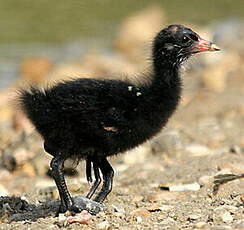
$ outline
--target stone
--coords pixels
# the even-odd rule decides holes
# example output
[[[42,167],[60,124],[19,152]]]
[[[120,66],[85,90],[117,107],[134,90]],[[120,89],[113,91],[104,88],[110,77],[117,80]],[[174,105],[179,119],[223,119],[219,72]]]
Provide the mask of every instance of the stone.
[[[22,165],[21,170],[26,176],[31,177],[35,177],[36,175],[36,170],[33,164],[29,162],[26,162]]]
[[[12,176],[12,175],[7,169],[1,168],[0,169],[0,178],[4,178],[5,180],[9,180]]]
[[[131,201],[134,202],[138,202],[142,201],[144,197],[141,195],[137,195],[133,197]]]
[[[205,228],[207,225],[207,223],[203,222],[199,222],[195,224],[195,228],[198,229],[205,229]]]
[[[101,230],[107,230],[112,229],[110,223],[108,221],[104,221],[96,225],[96,229]]]
[[[173,192],[179,192],[194,191],[198,191],[200,188],[200,184],[199,184],[196,182],[195,182],[191,184],[187,184],[171,185],[160,185],[159,188],[163,190],[167,190]]]
[[[129,152],[123,155],[123,159],[125,163],[125,164],[132,165],[137,163],[141,163],[145,162],[145,160],[148,154],[150,154],[151,150],[151,148],[149,144],[144,144],[134,149],[129,151]]]
[[[136,220],[137,223],[141,223],[143,221],[142,217],[138,216],[137,215]]]
[[[174,206],[170,205],[160,205],[159,209],[162,211],[169,211],[174,209]]]
[[[73,216],[69,216],[67,219],[67,223],[70,224],[76,223],[89,225],[90,223],[91,225],[93,217],[92,216],[88,211],[84,210],[82,212],[78,213]],[[109,228],[105,228],[106,230]]]
[[[193,144],[191,144],[185,147],[187,148],[185,150],[191,154],[193,156],[202,156],[209,155],[213,152],[206,146],[201,144],[195,143]]]
[[[243,194],[241,196],[240,194],[240,199],[244,204],[244,194]]]
[[[60,215],[59,213],[58,220],[58,225],[60,226],[64,226],[66,222],[67,218],[62,212]]]
[[[21,64],[20,69],[20,74],[22,78],[23,79],[28,82],[36,84],[44,81],[47,74],[52,69],[53,65],[49,59],[48,57],[41,57],[35,56],[37,57],[29,57],[24,60]]]
[[[130,212],[130,215],[135,216],[146,216],[150,215],[149,209],[148,211],[147,208],[138,208]]]
[[[161,191],[163,192],[152,193],[148,195],[145,199],[149,201],[161,201],[163,200],[167,201],[179,199],[182,200],[186,199],[188,195],[188,193],[171,192],[169,191]]]
[[[24,165],[26,162],[27,161],[31,159],[33,157],[34,153],[28,151],[24,148],[22,147],[20,147],[16,149],[13,153],[13,155],[15,158],[17,165]]]
[[[128,17],[122,24],[116,39],[114,43],[116,49],[121,52],[125,56],[134,61],[140,58],[145,56],[145,48],[147,43],[155,36],[155,32],[160,30],[163,26],[165,19],[163,10],[158,7],[149,7],[149,8]]]
[[[223,222],[227,223],[228,224],[233,222],[233,216],[230,214],[231,213],[227,211],[223,213],[221,217],[222,217]]]
[[[199,184],[195,182],[195,183],[190,184],[174,185],[170,186],[169,191],[183,192],[190,191],[196,191],[200,190],[200,186]]]
[[[201,218],[201,215],[197,214],[192,214],[190,215],[189,215],[187,219],[190,221],[192,221],[193,219],[193,221],[198,219]]]
[[[180,134],[179,130],[172,129],[161,133],[151,140],[152,151],[155,153],[160,153],[165,152],[168,154],[174,153],[175,155],[175,152],[180,151],[184,148],[184,145],[181,134]]]
[[[214,179],[214,177],[213,176],[209,176],[205,175],[205,176],[200,177],[198,182],[200,183],[198,184],[205,185],[209,185],[213,183]]]
[[[224,223],[222,222],[229,224],[233,222],[233,217],[230,211],[228,210],[230,209],[234,209],[228,206],[229,205],[226,205],[218,207],[213,210],[213,220],[215,224]]]
[[[224,91],[226,87],[227,75],[224,71],[221,64],[217,66],[213,66],[209,68],[208,68],[203,72],[202,77],[203,82],[204,86],[216,92],[222,92]]]
[[[93,214],[97,214],[99,212],[104,210],[105,209],[105,205],[91,200],[84,197],[78,196],[80,197],[76,196],[78,197],[73,197],[74,201],[77,206],[82,208],[82,209],[86,210],[91,213]]]
[[[16,167],[17,165],[15,157],[9,152],[7,151],[3,151],[3,153],[2,153],[0,161],[1,161],[1,166],[5,169],[10,170],[8,171],[12,171],[16,170]]]
[[[1,184],[0,185],[0,192],[1,196],[7,196],[9,193],[7,189]]]

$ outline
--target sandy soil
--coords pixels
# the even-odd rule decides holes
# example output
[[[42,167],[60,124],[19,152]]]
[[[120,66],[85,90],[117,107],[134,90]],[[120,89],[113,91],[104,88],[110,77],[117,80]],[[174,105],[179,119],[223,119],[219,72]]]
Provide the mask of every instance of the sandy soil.
[[[45,175],[48,168],[49,157],[42,152],[41,139],[34,133],[29,134],[19,143],[20,134],[16,136],[12,149],[26,155],[32,153],[32,157],[24,162],[17,170],[10,172],[3,168],[1,170],[1,186],[7,190],[9,195],[22,196],[28,203],[11,211],[2,208],[0,229],[57,229],[65,227],[69,229],[244,229],[244,180],[240,179],[231,181],[220,186],[216,195],[213,194],[214,176],[229,173],[235,174],[243,173],[244,158],[243,151],[244,139],[242,132],[244,128],[243,115],[243,101],[235,100],[244,93],[234,86],[226,90],[224,94],[218,94],[199,89],[187,105],[181,106],[177,113],[160,135],[148,143],[130,152],[111,159],[115,172],[115,181],[113,191],[106,201],[106,209],[95,216],[89,224],[64,224],[59,217],[55,217],[55,208],[40,207],[42,202],[58,198],[56,189],[51,178]],[[71,191],[75,195],[85,195],[88,188],[84,175],[84,166],[82,162],[76,169],[78,175],[68,176],[67,180]],[[34,212],[29,212],[25,210],[31,203],[40,208]]]

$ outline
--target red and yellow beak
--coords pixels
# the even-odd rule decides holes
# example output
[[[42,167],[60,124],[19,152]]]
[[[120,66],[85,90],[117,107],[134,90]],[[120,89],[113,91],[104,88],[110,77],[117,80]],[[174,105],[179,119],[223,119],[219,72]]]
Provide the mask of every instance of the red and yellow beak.
[[[201,38],[199,38],[199,40],[195,42],[193,49],[194,52],[198,52],[211,51],[218,51],[221,49],[218,46],[213,43],[209,41],[207,41]]]

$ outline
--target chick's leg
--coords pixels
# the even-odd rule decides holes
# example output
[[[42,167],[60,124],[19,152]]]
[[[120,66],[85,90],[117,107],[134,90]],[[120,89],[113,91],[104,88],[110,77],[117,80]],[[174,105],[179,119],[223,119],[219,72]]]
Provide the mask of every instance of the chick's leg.
[[[96,161],[94,160],[92,163],[93,164],[93,168],[94,172],[95,180],[90,189],[87,195],[86,194],[86,198],[90,199],[93,195],[97,189],[100,183],[101,183],[101,179],[99,169]],[[91,166],[87,166],[86,169],[90,168],[89,172],[86,170],[87,178],[89,183],[90,180],[88,178],[91,178],[91,170]],[[91,161],[90,162],[86,162],[90,164],[91,164]]]
[[[102,203],[110,192],[111,192],[113,183],[113,179],[114,173],[113,169],[109,163],[106,158],[102,158],[98,160],[97,161],[98,167],[99,167],[103,176],[103,185],[101,190],[98,194],[95,199],[96,202]]]
[[[92,183],[93,179],[92,178],[92,162],[90,158],[87,158],[86,161],[86,176],[88,183]]]
[[[61,201],[61,204],[59,212],[64,212],[68,210],[76,212],[82,211],[77,207],[75,206],[72,198],[67,188],[67,185],[66,185],[63,173],[63,164],[65,160],[64,158],[59,155],[53,158],[50,164],[52,172],[52,176],[53,176],[55,182],[58,189]]]

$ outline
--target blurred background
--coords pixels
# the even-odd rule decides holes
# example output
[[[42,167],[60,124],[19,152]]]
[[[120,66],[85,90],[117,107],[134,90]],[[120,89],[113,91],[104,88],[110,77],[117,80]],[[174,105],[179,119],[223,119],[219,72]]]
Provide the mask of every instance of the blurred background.
[[[165,129],[155,138],[141,147],[111,160],[117,172],[116,187],[113,195],[109,198],[111,202],[124,202],[128,210],[135,208],[133,201],[117,194],[139,194],[138,203],[146,199],[147,192],[158,191],[155,186],[165,178],[164,182],[180,183],[197,181],[203,175],[214,175],[220,171],[232,173],[243,171],[244,127],[244,12],[243,0],[211,0],[207,1],[191,0],[187,1],[175,0],[141,0],[137,1],[89,0],[43,0],[39,1],[27,0],[0,0],[0,170],[0,194],[12,196],[27,194],[28,199],[33,202],[50,199],[58,198],[57,193],[45,192],[56,188],[49,174],[49,156],[44,153],[42,140],[27,119],[15,107],[13,101],[16,89],[21,86],[31,84],[43,86],[55,81],[77,77],[96,77],[119,78],[124,75],[133,75],[142,72],[150,67],[150,50],[152,39],[159,30],[170,24],[183,24],[191,28],[204,38],[213,41],[221,48],[221,52],[200,54],[190,60],[183,69],[184,91],[180,107]],[[85,193],[88,189],[82,163],[81,168],[67,170],[69,185],[73,185],[73,192]],[[161,202],[165,197],[160,197],[156,202]],[[50,196],[42,198],[43,193]]]
[[[204,27],[209,26],[215,26],[223,23],[223,28],[219,28],[218,35],[221,39],[225,40],[238,37],[240,35],[234,36],[234,32],[239,30],[242,26],[237,24],[244,18],[244,8],[242,0],[203,1],[193,0],[184,2],[179,0],[172,1],[162,0],[141,0],[138,2],[128,0],[118,3],[116,1],[108,0],[99,1],[99,0],[90,1],[86,0],[80,1],[76,0],[64,1],[51,1],[46,0],[38,1],[24,0],[20,1],[16,0],[2,1],[0,3],[0,27],[1,31],[0,42],[0,89],[5,87],[18,78],[19,66],[25,58],[32,56],[43,56],[49,59],[50,64],[58,64],[64,62],[77,60],[92,50],[106,54],[114,48],[115,43],[119,46],[125,46],[127,42],[131,46],[138,41],[133,41],[134,37],[129,36],[136,36],[136,39],[143,39],[144,35],[145,42],[160,29],[168,24],[177,23],[192,25],[192,24]],[[118,44],[120,39],[122,38],[122,44]],[[122,47],[125,49],[130,49],[130,47]],[[226,37],[228,33],[233,33]],[[123,39],[129,40],[124,42]]]

